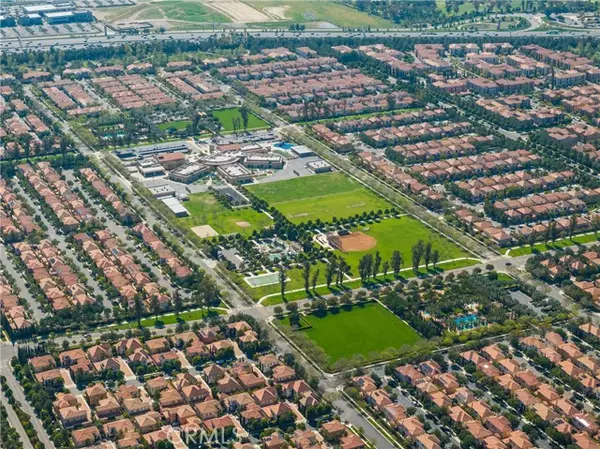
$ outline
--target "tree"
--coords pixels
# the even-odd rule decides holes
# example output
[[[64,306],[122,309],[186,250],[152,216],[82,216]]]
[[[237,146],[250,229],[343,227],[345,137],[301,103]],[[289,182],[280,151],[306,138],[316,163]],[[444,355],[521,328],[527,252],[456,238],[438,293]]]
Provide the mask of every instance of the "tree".
[[[425,250],[425,246],[422,240],[420,240],[411,248],[412,258],[412,268],[414,273],[417,274],[419,269],[421,259],[423,256]]]
[[[591,220],[592,226],[592,228],[595,234],[597,234],[598,230],[600,230],[600,216],[598,215],[594,215]]]
[[[280,289],[282,298],[285,298],[285,291],[287,280],[286,271],[282,264],[279,269],[279,277]]]
[[[428,270],[428,267],[431,260],[432,252],[432,246],[431,242],[427,242],[427,243],[424,250],[423,257],[425,262],[426,270]]]
[[[216,307],[220,304],[220,300],[219,291],[217,286],[213,278],[209,276],[204,276],[201,281],[199,289],[202,293],[202,297],[203,303],[210,312],[210,307]]]
[[[296,311],[295,311],[289,314],[289,321],[291,326],[295,327],[299,327],[300,323],[300,314]]]
[[[318,268],[313,272],[311,281],[312,287],[313,292],[315,292],[320,272],[320,268],[319,270]]]
[[[134,297],[134,305],[135,313],[139,329],[140,327],[141,329],[141,318],[143,314],[144,309],[141,296],[140,294],[136,294]]]
[[[175,314],[177,319],[179,319],[179,316],[183,308],[183,304],[181,296],[178,290],[174,289],[172,297],[173,301],[174,308]]]
[[[577,216],[578,215],[574,214],[570,217],[569,222],[569,238],[572,239],[576,229],[577,225]]]
[[[373,278],[377,278],[376,277],[379,272],[379,271],[381,265],[382,259],[380,254],[377,250],[375,256],[373,263],[372,272]]]
[[[437,249],[433,251],[432,256],[432,261],[434,269],[436,268],[437,264],[439,261],[439,252]]]
[[[302,272],[304,283],[304,287],[307,294],[309,293],[310,283],[310,271],[311,269],[310,262],[306,261],[303,266],[303,272]]]
[[[366,254],[359,259],[358,269],[359,275],[362,281],[362,282],[366,282],[372,274],[373,268],[373,254]]]
[[[244,131],[247,131],[249,120],[249,111],[246,105],[242,105],[239,110],[243,125]]]
[[[384,277],[385,279],[387,276],[387,274],[389,270],[390,266],[390,265],[389,261],[385,260],[382,265],[382,269]]]
[[[158,317],[160,313],[160,304],[157,296],[153,295],[150,300],[150,306],[155,316],[155,322],[158,322]]]
[[[326,268],[325,275],[327,288],[330,289],[330,287],[336,272],[337,272],[337,261],[335,258],[331,258],[328,262],[326,266]]]
[[[391,259],[391,264],[394,275],[397,278],[399,275],[400,270],[403,262],[403,258],[401,253],[399,251],[395,250],[392,254]]]
[[[349,268],[349,266],[345,260],[346,259],[340,258],[338,263],[337,272],[336,285],[341,286],[343,282],[343,278],[346,273],[348,272]]]

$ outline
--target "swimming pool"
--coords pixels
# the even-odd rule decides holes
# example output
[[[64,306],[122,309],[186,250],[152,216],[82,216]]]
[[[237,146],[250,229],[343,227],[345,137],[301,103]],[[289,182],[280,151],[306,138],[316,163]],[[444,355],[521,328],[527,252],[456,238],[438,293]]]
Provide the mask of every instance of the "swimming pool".
[[[277,143],[273,146],[287,150],[291,149],[296,145],[286,142],[280,142],[278,143]]]

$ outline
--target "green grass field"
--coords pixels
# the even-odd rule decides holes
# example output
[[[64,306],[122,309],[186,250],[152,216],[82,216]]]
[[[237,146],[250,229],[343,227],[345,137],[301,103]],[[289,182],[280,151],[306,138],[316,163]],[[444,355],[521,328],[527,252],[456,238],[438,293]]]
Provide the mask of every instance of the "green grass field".
[[[142,20],[155,20],[174,21],[172,24],[185,22],[192,23],[213,23],[227,23],[231,21],[228,17],[213,10],[204,5],[202,1],[198,0],[166,0],[157,2],[139,1],[135,6],[102,8],[94,10],[94,14],[98,14],[100,18],[105,19],[110,22]]]
[[[334,217],[343,218],[366,212],[389,209],[393,206],[355,181],[341,173],[322,174],[270,183],[259,184],[248,187],[250,191],[278,210],[294,223],[304,222],[311,220],[331,221]]]
[[[404,261],[403,267],[411,267],[411,247],[421,239],[426,243],[430,241],[434,250],[438,249],[441,261],[470,256],[453,243],[408,215],[399,218],[387,219],[367,225],[363,227],[359,226],[352,229],[352,231],[359,231],[376,239],[378,245],[367,251],[361,251],[343,252],[338,250],[334,252],[346,260],[352,268],[352,274],[357,277],[358,273],[357,267],[360,258],[367,253],[375,254],[378,249],[383,260],[389,260],[393,251],[398,250],[403,255]]]
[[[369,303],[347,310],[341,309],[334,313],[330,312],[322,317],[312,314],[302,317],[313,327],[301,331],[320,347],[324,350],[329,359],[330,366],[343,359],[351,359],[356,356],[362,356],[366,363],[381,359],[383,353],[390,349],[397,350],[406,345],[411,345],[423,339],[412,328],[378,303]],[[282,324],[286,324],[285,318]]]
[[[179,121],[174,121],[162,123],[156,126],[160,129],[165,131],[170,129],[174,129],[178,131],[180,130],[184,130],[186,127],[192,123],[190,120],[177,120]]]
[[[288,0],[280,0],[258,1],[251,0],[244,2],[249,5],[273,18],[273,24],[278,21],[302,23],[327,22],[331,23],[339,27],[356,27],[391,28],[398,27],[394,23],[383,18],[374,16],[368,14],[335,2],[322,0],[318,1]]]
[[[211,114],[218,119],[222,126],[222,131],[227,132],[234,130],[233,123],[233,118],[240,119],[241,124],[241,115],[238,108],[229,108],[212,111]],[[265,129],[269,127],[268,123],[256,115],[249,111],[248,130],[252,130]]]
[[[196,226],[208,224],[220,234],[224,235],[238,233],[246,236],[251,235],[253,230],[259,230],[271,225],[273,222],[267,215],[258,212],[251,208],[235,209],[231,210],[222,205],[211,193],[198,193],[190,195],[190,200],[185,202],[185,206],[188,210],[191,216],[179,219],[182,225],[191,228]]]
[[[280,285],[279,283],[258,287],[251,287],[243,280],[243,276],[234,273],[236,283],[240,286],[256,301],[267,295],[280,293]],[[302,275],[303,271],[302,268],[294,268],[287,270],[286,274],[289,279],[286,285],[286,290],[289,291],[304,288],[304,283]],[[325,283],[325,262],[318,262],[315,264],[311,265],[311,276],[318,268],[319,272],[318,281],[317,285]],[[276,304],[284,302],[279,294],[272,304]],[[306,297],[306,294],[303,289],[302,298]],[[270,303],[264,305],[272,305]]]

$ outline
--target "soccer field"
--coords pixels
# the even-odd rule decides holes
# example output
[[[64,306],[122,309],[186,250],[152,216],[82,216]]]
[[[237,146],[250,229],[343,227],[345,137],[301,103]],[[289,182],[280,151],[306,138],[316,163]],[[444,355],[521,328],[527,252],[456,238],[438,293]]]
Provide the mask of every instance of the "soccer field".
[[[433,250],[438,250],[440,255],[439,261],[471,256],[452,242],[429,228],[413,217],[403,216],[399,218],[386,219],[364,226],[359,226],[352,229],[353,233],[359,231],[366,235],[373,237],[377,241],[376,246],[366,251],[355,251],[343,252],[337,249],[335,253],[345,259],[351,267],[353,276],[358,276],[358,263],[361,257],[368,253],[374,254],[379,251],[383,261],[390,260],[393,251],[398,250],[402,254],[404,261],[402,268],[412,267],[411,248],[420,240],[432,243]]]
[[[185,202],[185,206],[188,210],[191,216],[179,219],[182,225],[190,228],[203,225],[209,225],[217,232],[222,235],[237,233],[247,236],[251,235],[254,230],[259,230],[271,225],[273,222],[266,214],[258,212],[251,208],[233,209],[228,209],[224,206],[210,193],[198,193],[190,195],[190,200]]]
[[[365,212],[389,209],[393,207],[389,202],[368,190],[357,182],[341,173],[337,172],[297,178],[278,182],[260,184],[249,186],[248,190],[277,209],[293,223],[299,223],[319,219],[326,222],[332,221],[333,217],[344,218]]]
[[[211,114],[218,119],[222,126],[222,130],[225,132],[234,131],[233,123],[233,119],[239,119],[241,124],[242,122],[241,115],[238,108],[229,108],[227,109],[223,109],[212,111]],[[248,117],[248,125],[247,130],[252,130],[265,129],[269,127],[268,123],[250,111]]]
[[[373,302],[355,307],[349,310],[340,309],[335,312],[329,312],[323,317],[311,313],[303,318],[311,327],[300,331],[321,348],[329,358],[328,363],[330,367],[343,359],[349,360],[358,357],[363,358],[365,363],[388,358],[404,346],[414,344],[422,339],[416,331],[378,303]]]

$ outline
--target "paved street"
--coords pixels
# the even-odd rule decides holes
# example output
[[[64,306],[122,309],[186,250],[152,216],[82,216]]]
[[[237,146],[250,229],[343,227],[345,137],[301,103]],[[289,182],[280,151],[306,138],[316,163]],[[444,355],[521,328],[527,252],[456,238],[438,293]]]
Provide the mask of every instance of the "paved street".
[[[6,377],[8,386],[13,393],[15,400],[21,403],[21,409],[30,416],[32,424],[38,436],[46,449],[55,449],[54,445],[48,436],[41,422],[37,417],[34,411],[26,399],[23,391],[13,374],[9,364],[11,358],[16,355],[16,349],[11,343],[2,342],[0,345],[0,373]]]
[[[600,37],[600,29],[573,30],[569,29],[561,30],[559,35],[548,35],[547,31],[524,30],[516,31],[442,31],[436,30],[435,32],[402,30],[358,32],[339,30],[308,30],[301,32],[247,29],[241,30],[237,31],[265,39],[298,39],[319,37],[323,38],[350,37],[389,38],[408,37],[426,37],[430,36],[443,37],[514,37],[518,36],[545,37],[551,38],[576,36],[587,37]],[[1,48],[5,51],[46,50],[50,48],[59,49],[80,49],[96,45],[109,46],[119,46],[125,43],[179,40],[192,41],[200,41],[229,34],[232,30],[219,30],[214,32],[210,31],[189,31],[156,33],[148,35],[118,35],[79,37],[4,40]]]

